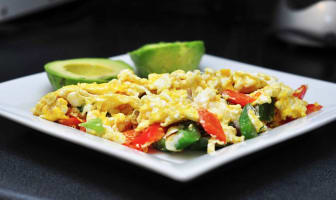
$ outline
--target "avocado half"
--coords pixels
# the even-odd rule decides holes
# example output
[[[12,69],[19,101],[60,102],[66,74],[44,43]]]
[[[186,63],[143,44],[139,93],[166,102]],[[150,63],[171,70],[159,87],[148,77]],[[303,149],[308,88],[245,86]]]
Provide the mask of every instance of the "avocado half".
[[[145,45],[140,48],[129,53],[129,54],[135,65],[137,68],[138,75],[142,77],[147,77],[151,73],[163,73],[172,72],[176,70],[181,69],[186,71],[193,70],[198,68],[202,57],[205,52],[205,49],[203,41],[189,41],[187,42],[170,42],[172,43],[163,42],[155,44],[149,44]]]
[[[44,67],[47,73],[49,80],[51,84],[55,90],[60,88],[66,85],[71,85],[79,83],[92,83],[94,82],[99,83],[103,83],[107,82],[112,79],[116,78],[118,74],[121,70],[128,69],[132,69],[132,67],[122,61],[117,60],[113,60],[105,58],[79,58],[77,59],[72,59],[55,61],[47,63]]]

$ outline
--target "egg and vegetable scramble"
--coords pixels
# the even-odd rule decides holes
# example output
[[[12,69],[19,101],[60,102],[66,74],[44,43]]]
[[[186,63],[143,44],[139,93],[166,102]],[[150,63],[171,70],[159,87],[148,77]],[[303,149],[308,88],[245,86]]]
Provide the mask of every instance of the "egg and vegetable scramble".
[[[257,136],[261,133],[295,119],[303,117],[312,112],[319,111],[323,107],[317,103],[309,104],[303,99],[307,89],[306,84],[295,90],[280,82],[274,77],[259,73],[254,74],[226,69],[217,70],[207,69],[203,72],[198,70],[186,72],[178,70],[168,74],[149,74],[148,79],[137,77],[132,70],[125,69],[119,73],[118,78],[102,84],[90,83],[82,83],[63,87],[42,97],[33,110],[33,114],[42,118],[75,128],[88,133],[146,152],[152,149],[157,149],[161,151],[178,152],[188,149],[197,150],[205,150],[209,153],[213,152],[218,148],[231,144],[240,142]]]

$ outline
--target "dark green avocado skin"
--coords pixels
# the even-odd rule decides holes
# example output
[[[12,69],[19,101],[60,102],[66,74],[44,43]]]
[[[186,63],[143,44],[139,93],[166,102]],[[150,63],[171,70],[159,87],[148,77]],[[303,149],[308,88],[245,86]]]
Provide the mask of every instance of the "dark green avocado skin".
[[[151,73],[169,73],[175,71],[179,69],[186,71],[194,70],[198,68],[202,57],[205,52],[205,49],[203,41],[192,41],[190,42],[182,42],[164,43],[152,44],[146,45],[136,50],[129,53],[129,54],[137,69],[138,75],[141,77],[147,77]],[[151,48],[147,48],[150,46],[155,46]]]
[[[75,80],[66,78],[53,74],[47,73],[48,78],[51,84],[52,85],[54,90],[56,90],[63,87],[63,86],[70,85],[75,85],[79,83],[92,83],[92,80],[84,80],[86,79]],[[112,77],[111,79],[107,80],[109,79],[99,81],[97,80],[93,82],[99,83],[103,83],[108,82],[108,81],[113,79]]]

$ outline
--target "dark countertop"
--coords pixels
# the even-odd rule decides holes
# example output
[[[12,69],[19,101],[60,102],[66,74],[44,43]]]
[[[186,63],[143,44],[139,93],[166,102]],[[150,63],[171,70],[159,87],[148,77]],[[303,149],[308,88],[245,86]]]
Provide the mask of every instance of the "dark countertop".
[[[207,53],[256,65],[334,82],[336,82],[336,65],[335,49],[324,49],[300,47],[279,41],[270,35],[270,20],[274,5],[266,0],[258,1],[258,5],[236,1],[232,3],[217,1],[209,2],[198,0],[172,1],[159,3],[153,0],[140,2],[132,1],[79,1],[21,19],[5,23],[0,25],[0,82],[43,71],[43,64],[51,60],[81,57],[107,57],[125,53],[149,42],[201,39],[206,43]],[[336,125],[334,122],[303,135],[240,159],[210,172],[188,183],[179,183],[118,159],[110,157],[83,147],[57,139],[0,117],[1,126],[0,137],[0,199],[159,199],[295,199],[336,199],[336,144],[334,146]]]

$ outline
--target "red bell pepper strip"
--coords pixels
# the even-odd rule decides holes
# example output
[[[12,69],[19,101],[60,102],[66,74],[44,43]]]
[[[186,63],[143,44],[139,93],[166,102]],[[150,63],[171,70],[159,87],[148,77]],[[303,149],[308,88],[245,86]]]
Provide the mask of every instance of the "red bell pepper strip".
[[[322,109],[323,106],[320,105],[316,103],[314,104],[309,104],[305,107],[307,108],[306,113],[307,115],[313,112],[320,111],[318,110]]]
[[[231,90],[227,89],[222,92],[223,95],[227,95],[230,97],[227,100],[231,103],[235,104],[239,104],[243,107],[247,104],[252,102],[256,100],[255,99],[247,95],[246,94]]]
[[[86,132],[86,128],[85,127],[81,127],[80,125],[79,130],[85,132]]]
[[[297,89],[294,91],[293,96],[300,98],[298,99],[303,99],[305,95],[308,88],[307,85],[303,85],[301,86]]]
[[[128,145],[142,132],[137,132],[133,129],[125,131],[124,130],[123,134],[126,138],[126,142],[123,144]]]
[[[139,133],[129,144],[124,144],[126,145],[133,148],[146,152],[148,151],[148,147],[153,143],[159,140],[163,137],[165,133],[163,128],[161,127],[159,123],[156,123],[149,126],[149,127]]]
[[[212,113],[205,109],[201,109],[198,111],[199,117],[199,121],[202,126],[206,132],[210,135],[215,137],[220,140],[226,143],[226,136],[220,123],[220,122],[216,116]]]
[[[64,125],[67,126],[71,127],[79,129],[77,128],[79,128],[78,124],[82,123],[78,118],[71,116],[67,119],[62,119],[58,121],[59,123]]]

